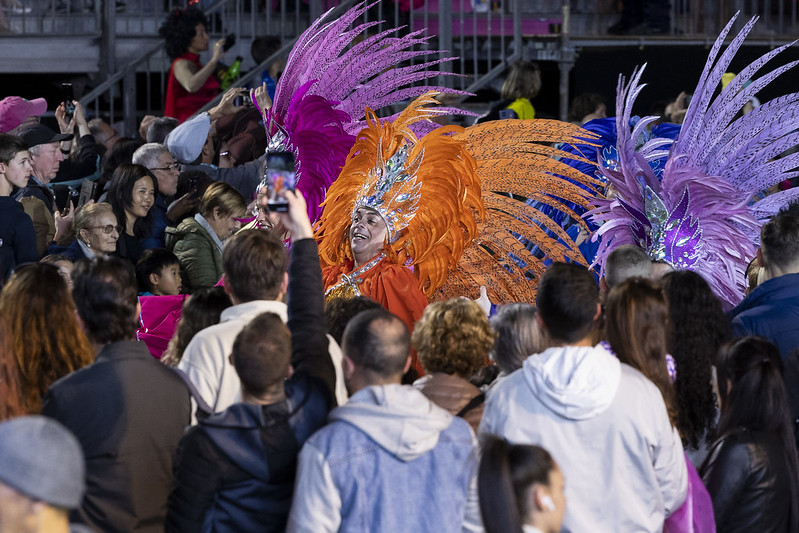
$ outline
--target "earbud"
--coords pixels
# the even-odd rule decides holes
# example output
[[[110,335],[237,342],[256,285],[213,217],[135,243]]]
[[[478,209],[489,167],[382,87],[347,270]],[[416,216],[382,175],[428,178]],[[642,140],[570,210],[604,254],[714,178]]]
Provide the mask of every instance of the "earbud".
[[[552,511],[555,509],[555,505],[553,501],[550,496],[546,495],[541,497],[541,502],[543,507],[548,511]]]

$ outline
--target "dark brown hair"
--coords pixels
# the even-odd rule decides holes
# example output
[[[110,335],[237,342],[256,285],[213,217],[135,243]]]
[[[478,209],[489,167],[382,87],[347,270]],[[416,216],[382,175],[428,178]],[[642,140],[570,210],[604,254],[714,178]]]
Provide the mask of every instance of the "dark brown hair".
[[[630,278],[612,289],[606,302],[605,325],[606,338],[621,362],[627,364],[640,371],[656,385],[662,394],[672,424],[676,423],[677,416],[674,390],[668,374],[665,357],[667,350],[668,307],[662,290],[651,281],[643,278]]]
[[[225,283],[235,298],[241,302],[260,300],[274,300],[279,296],[283,277],[287,270],[288,254],[280,238],[272,233],[258,229],[241,230],[227,241],[223,254],[223,269],[225,277]]]
[[[277,385],[281,385],[288,376],[292,350],[291,335],[287,327],[282,321],[279,316],[273,313],[262,313],[256,317],[242,329],[236,338],[232,350],[232,362],[241,381],[242,389],[251,394],[260,395],[269,391]]]
[[[557,468],[557,464],[546,450],[538,446],[528,445],[513,445],[502,439],[491,436],[483,443],[482,455],[478,472],[478,487],[480,507],[486,533],[521,533],[523,521],[529,513],[527,492],[536,484],[550,486],[550,474]]]
[[[98,344],[105,344],[134,338],[138,323],[137,303],[138,299],[137,285],[133,265],[129,262],[116,257],[96,257],[90,260],[84,258],[76,262],[72,275],[73,283],[73,296],[78,313],[89,336]]]

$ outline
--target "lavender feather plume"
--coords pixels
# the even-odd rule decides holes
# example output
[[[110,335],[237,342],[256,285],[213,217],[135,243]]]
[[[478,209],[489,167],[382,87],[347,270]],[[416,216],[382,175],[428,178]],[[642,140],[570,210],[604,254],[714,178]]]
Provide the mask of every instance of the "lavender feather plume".
[[[697,85],[678,138],[673,144],[660,181],[653,180],[646,163],[669,145],[654,139],[639,148],[634,147],[637,131],[648,119],[641,120],[631,132],[628,125],[631,107],[643,86],[639,84],[642,71],[636,71],[628,86],[620,80],[617,96],[619,168],[602,170],[617,192],[617,198],[600,198],[595,201],[596,208],[586,214],[602,225],[595,235],[604,239],[596,261],[603,271],[608,254],[620,244],[635,244],[645,249],[653,259],[664,259],[677,268],[689,268],[702,274],[727,308],[733,308],[744,296],[744,267],[755,254],[760,225],[799,193],[795,190],[782,191],[748,206],[755,193],[799,174],[799,154],[785,155],[785,151],[799,143],[799,93],[792,93],[773,99],[742,117],[740,111],[751,98],[774,80],[799,64],[796,60],[779,66],[756,79],[750,78],[793,43],[776,48],[752,62],[717,95],[716,90],[724,74],[757,20],[753,17],[732,40],[726,50],[720,51],[736,19],[737,14],[724,28],[714,44]]]
[[[296,152],[298,169],[298,187],[305,195],[311,220],[316,221],[321,213],[320,205],[329,186],[336,178],[355,139],[354,135],[363,128],[366,107],[377,110],[403,100],[416,97],[430,90],[454,94],[465,94],[449,88],[414,85],[441,74],[432,68],[455,57],[438,58],[439,50],[417,50],[419,46],[426,45],[430,37],[423,36],[425,29],[398,36],[399,28],[393,28],[362,38],[367,31],[378,26],[378,21],[359,23],[355,22],[374,4],[364,1],[350,9],[337,19],[324,23],[330,11],[315,21],[298,39],[289,55],[286,65],[276,87],[273,105],[265,117],[268,138],[273,139],[279,132],[285,135],[284,147]],[[404,63],[433,54],[436,59],[409,65]],[[437,126],[431,122],[420,126],[420,133],[424,133]],[[445,108],[448,113],[472,114],[455,108]]]

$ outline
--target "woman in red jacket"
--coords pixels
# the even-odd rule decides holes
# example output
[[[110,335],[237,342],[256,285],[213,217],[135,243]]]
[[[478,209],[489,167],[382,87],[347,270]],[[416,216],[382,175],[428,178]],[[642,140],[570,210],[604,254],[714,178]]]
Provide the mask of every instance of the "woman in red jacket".
[[[217,40],[213,46],[213,54],[209,62],[203,66],[199,60],[199,53],[208,50],[210,38],[206,31],[207,19],[201,10],[195,7],[189,7],[183,10],[177,9],[171,12],[166,21],[159,31],[160,35],[165,39],[166,51],[172,60],[168,81],[164,114],[183,122],[218,94],[220,89],[219,83],[213,75],[223,54],[224,39]]]

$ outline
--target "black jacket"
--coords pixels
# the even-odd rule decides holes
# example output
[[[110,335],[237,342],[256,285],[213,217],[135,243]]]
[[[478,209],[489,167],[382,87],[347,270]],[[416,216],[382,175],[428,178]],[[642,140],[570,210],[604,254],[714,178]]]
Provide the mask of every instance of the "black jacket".
[[[176,372],[160,363],[152,357],[144,344],[134,341],[122,341],[107,345],[101,349],[94,363],[63,378],[51,386],[44,399],[42,414],[60,422],[75,434],[82,446],[86,459],[87,491],[80,509],[73,514],[73,520],[87,524],[102,532],[163,532],[168,494],[173,482],[172,465],[177,446],[190,420],[191,405],[189,390]]]
[[[791,533],[790,525],[791,497],[790,486],[798,482],[789,475],[781,441],[774,433],[740,430],[717,441],[699,471],[712,499],[717,529],[721,533],[750,532],[767,533]]]
[[[289,270],[288,303],[288,326],[291,332],[293,375],[285,382],[286,400],[263,406],[239,403],[203,421],[188,432],[181,442],[175,467],[176,484],[170,496],[166,532],[216,531],[257,532],[284,531],[290,508],[298,454],[306,439],[325,424],[328,412],[334,405],[335,370],[329,355],[323,311],[323,289],[316,242],[312,239],[303,239],[292,246]]]
[[[39,259],[36,247],[36,234],[30,217],[25,213],[21,204],[9,196],[0,196],[0,288],[17,265],[28,262],[34,262]]]
[[[56,183],[90,177],[98,171],[101,154],[104,147],[96,142],[92,134],[83,135],[78,141],[79,147],[72,157],[65,158],[61,163],[58,172],[51,182]]]
[[[13,194],[13,198],[18,201],[25,197],[35,197],[42,201],[52,215],[56,207],[55,201],[55,197],[51,189],[36,182],[33,177],[30,177],[26,186],[19,189]]]

